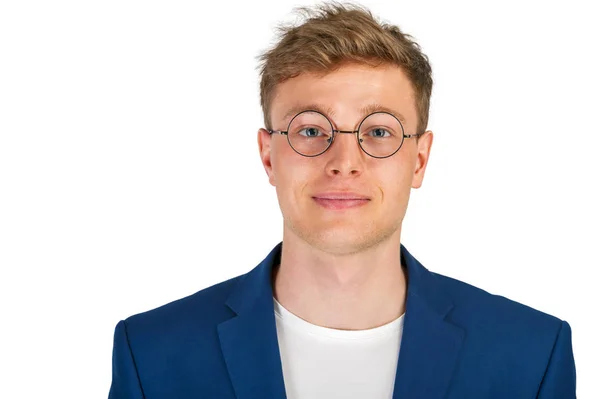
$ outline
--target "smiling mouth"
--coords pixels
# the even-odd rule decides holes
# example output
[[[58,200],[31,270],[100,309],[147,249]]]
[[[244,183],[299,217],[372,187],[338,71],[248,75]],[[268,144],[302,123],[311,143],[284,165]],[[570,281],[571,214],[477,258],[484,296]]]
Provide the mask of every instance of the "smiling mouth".
[[[367,204],[371,200],[367,199],[328,199],[316,197],[313,197],[316,203],[323,207],[327,209],[334,210],[342,210],[347,209],[358,208]]]

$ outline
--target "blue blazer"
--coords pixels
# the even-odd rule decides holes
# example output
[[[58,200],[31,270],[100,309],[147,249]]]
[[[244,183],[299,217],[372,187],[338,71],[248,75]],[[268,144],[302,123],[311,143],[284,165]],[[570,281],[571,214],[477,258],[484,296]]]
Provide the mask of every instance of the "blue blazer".
[[[567,322],[501,296],[495,295],[455,279],[431,272],[422,265],[401,245],[401,265],[407,270],[408,282],[404,327],[396,374],[393,399],[539,398],[544,399],[575,399],[576,376],[571,337],[571,328]],[[182,299],[120,321],[115,327],[111,385],[108,399],[162,399],[213,398],[262,399],[286,397],[275,322],[271,273],[273,267],[279,264],[282,245],[280,241],[261,263],[248,273],[214,285]]]

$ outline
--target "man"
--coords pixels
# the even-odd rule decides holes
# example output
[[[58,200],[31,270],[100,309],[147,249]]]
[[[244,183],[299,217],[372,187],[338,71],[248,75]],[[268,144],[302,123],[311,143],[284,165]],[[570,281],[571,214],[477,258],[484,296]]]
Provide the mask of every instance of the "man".
[[[258,130],[259,154],[270,182],[276,190],[284,221],[283,238],[254,270],[166,305],[119,322],[115,330],[111,398],[447,398],[575,398],[575,368],[568,322],[467,284],[429,271],[400,243],[402,223],[412,188],[421,187],[434,135],[427,127],[432,80],[429,62],[416,43],[396,27],[378,23],[367,10],[356,7],[324,5],[313,11],[302,25],[285,29],[279,43],[262,55],[261,98],[266,128]]]

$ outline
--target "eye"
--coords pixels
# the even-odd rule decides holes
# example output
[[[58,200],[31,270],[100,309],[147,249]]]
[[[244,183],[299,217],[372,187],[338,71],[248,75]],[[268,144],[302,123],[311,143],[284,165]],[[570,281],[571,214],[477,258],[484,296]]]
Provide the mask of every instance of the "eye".
[[[377,138],[384,138],[386,133],[390,136],[392,135],[389,131],[383,128],[375,128],[370,130],[370,133],[374,133],[373,136]]]
[[[304,128],[299,131],[299,134],[308,137],[316,137],[321,133],[319,129],[320,128],[314,127],[306,127],[308,128]],[[306,132],[306,134],[303,134],[303,132]]]

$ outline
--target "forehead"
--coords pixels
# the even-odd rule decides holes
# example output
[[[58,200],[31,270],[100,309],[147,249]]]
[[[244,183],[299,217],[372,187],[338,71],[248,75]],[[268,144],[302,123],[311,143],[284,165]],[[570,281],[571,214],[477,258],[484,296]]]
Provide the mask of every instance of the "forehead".
[[[274,95],[271,107],[271,118],[274,123],[283,122],[290,119],[299,112],[306,109],[316,109],[331,117],[342,118],[355,118],[360,115],[364,115],[377,110],[383,110],[394,114],[402,120],[403,124],[416,125],[416,110],[414,100],[414,92],[410,81],[400,67],[388,65],[376,67],[358,64],[348,64],[326,74],[310,73],[304,73],[280,83],[275,89]]]

